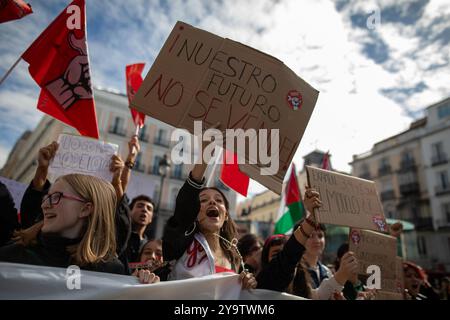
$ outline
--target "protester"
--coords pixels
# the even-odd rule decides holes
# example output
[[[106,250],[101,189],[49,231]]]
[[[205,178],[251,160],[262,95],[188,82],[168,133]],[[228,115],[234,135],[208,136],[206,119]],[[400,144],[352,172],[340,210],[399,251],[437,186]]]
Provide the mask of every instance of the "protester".
[[[293,234],[286,243],[281,251],[276,254],[269,263],[262,271],[257,278],[260,288],[270,289],[280,291],[286,291],[304,297],[314,299],[332,299],[335,292],[341,292],[344,284],[348,279],[352,273],[356,273],[357,267],[357,263],[352,253],[347,253],[343,258],[343,264],[340,271],[334,276],[331,273],[328,268],[318,260],[324,249],[325,241],[324,226],[317,224],[314,220],[312,212],[317,207],[321,207],[320,194],[313,189],[307,187],[304,199],[304,204],[306,211],[306,217],[298,223]]]
[[[446,277],[441,280],[440,299],[443,300],[450,300],[450,278],[448,277]]]
[[[375,298],[376,292],[375,290],[366,290],[362,281],[358,277],[358,273],[353,273],[350,277],[345,283],[342,292],[344,300],[371,300]],[[343,243],[338,249],[337,253],[337,257],[334,265],[335,273],[339,270],[340,266],[342,260],[344,255],[349,251],[349,243]]]
[[[50,188],[48,194],[43,199],[41,205],[45,219],[29,228],[17,233],[15,239],[17,243],[0,248],[0,261],[59,267],[67,267],[74,264],[83,269],[111,273],[124,274],[124,267],[116,256],[116,246],[114,216],[116,201],[116,195],[113,187],[108,183],[96,177],[78,174],[69,174],[58,178]]]
[[[151,224],[153,216],[154,207],[155,205],[151,198],[145,195],[139,195],[132,200],[130,206],[131,227],[132,231],[128,242],[127,255],[129,262],[135,262],[139,261],[139,255],[145,243],[147,243],[148,239],[145,233],[147,227]]]
[[[7,244],[13,234],[14,230],[18,229],[19,225],[17,211],[15,207],[14,201],[7,187],[0,181],[0,242],[0,246]]]
[[[271,236],[267,238],[264,244],[261,256],[261,262],[262,268],[263,268],[267,267],[269,263],[275,255],[276,255],[282,250],[288,239],[287,235],[281,234],[277,234]]]
[[[262,242],[256,235],[252,234],[246,234],[240,238],[237,247],[242,256],[244,262],[244,266],[246,270],[255,275],[258,274],[261,268],[261,257],[263,246]]]
[[[430,284],[428,283],[426,273],[422,268],[415,264],[406,260],[403,264],[404,275],[405,291],[405,299],[410,300],[438,300],[439,298],[433,290]]]
[[[168,272],[171,271],[167,269],[164,264],[162,252],[162,240],[158,239],[154,239],[146,242],[141,251],[139,257],[140,262],[136,263],[130,263],[130,267],[133,271],[132,275],[139,276],[141,280],[146,274],[150,274],[148,275],[150,282],[153,278],[153,282],[158,282],[161,280],[167,280]],[[150,272],[141,273],[141,270],[146,270]]]
[[[241,259],[237,250],[237,232],[235,224],[229,215],[229,203],[224,194],[217,188],[204,188],[204,174],[208,165],[203,162],[195,165],[186,181],[178,193],[174,215],[166,223],[163,239],[163,256],[168,261],[173,261],[173,268],[168,280],[176,280],[202,276],[222,272],[238,272]],[[252,274],[243,271],[239,274],[243,288],[256,288],[256,280]]]

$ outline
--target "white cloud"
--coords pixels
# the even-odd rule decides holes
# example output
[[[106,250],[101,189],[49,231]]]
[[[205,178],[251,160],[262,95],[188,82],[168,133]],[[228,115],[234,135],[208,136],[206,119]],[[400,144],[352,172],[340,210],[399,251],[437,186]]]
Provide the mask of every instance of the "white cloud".
[[[309,83],[321,91],[317,105],[294,160],[298,166],[302,161],[302,157],[316,148],[330,150],[334,167],[341,170],[349,170],[348,162],[352,161],[352,155],[369,150],[375,142],[406,129],[411,120],[405,115],[404,110],[417,111],[448,95],[449,62],[450,48],[426,42],[423,36],[416,34],[418,29],[431,30],[430,37],[450,25],[449,18],[431,26],[436,19],[450,14],[448,1],[431,1],[425,8],[423,16],[413,25],[384,23],[375,31],[353,27],[350,18],[351,14],[360,13],[368,16],[374,9],[400,5],[404,12],[411,1],[399,3],[394,0],[372,1],[353,1],[341,12],[336,11],[334,1],[261,0],[241,1],[237,0],[225,1],[178,0],[165,2],[137,0],[126,2],[115,0],[107,2],[91,1],[87,2],[88,35],[92,77],[95,86],[114,87],[120,91],[125,92],[124,68],[126,64],[143,61],[147,63],[144,73],[148,70],[176,21],[181,20],[222,36],[247,44],[278,58]],[[1,56],[0,71],[5,70],[39,33],[54,16],[43,4],[36,13],[20,21],[20,29],[16,25],[0,26],[0,50]],[[21,63],[9,80],[15,87],[0,88],[0,108],[27,110],[32,113],[18,120],[10,110],[8,116],[14,121],[28,125],[37,123],[40,113],[36,110],[37,88],[26,69],[26,63]],[[378,64],[362,53],[363,44],[372,39],[370,35],[376,35],[388,47],[389,59],[382,64]],[[421,82],[428,87],[424,91],[403,97],[403,103],[398,103],[380,93],[382,89],[398,89],[413,88]],[[427,70],[431,65],[447,64],[446,68]],[[22,88],[31,92],[26,98],[20,97]],[[64,2],[52,2],[55,7],[62,8]],[[252,190],[260,189],[252,184]]]

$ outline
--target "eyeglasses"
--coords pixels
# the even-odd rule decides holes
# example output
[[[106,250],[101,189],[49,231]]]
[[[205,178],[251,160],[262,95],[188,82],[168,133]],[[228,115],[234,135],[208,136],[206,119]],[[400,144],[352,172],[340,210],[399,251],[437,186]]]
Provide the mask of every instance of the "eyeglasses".
[[[81,198],[71,195],[65,194],[62,192],[55,192],[51,194],[49,194],[43,197],[42,204],[43,204],[48,200],[51,206],[52,205],[53,206],[59,204],[61,198],[65,198],[78,201],[85,203],[89,202]]]

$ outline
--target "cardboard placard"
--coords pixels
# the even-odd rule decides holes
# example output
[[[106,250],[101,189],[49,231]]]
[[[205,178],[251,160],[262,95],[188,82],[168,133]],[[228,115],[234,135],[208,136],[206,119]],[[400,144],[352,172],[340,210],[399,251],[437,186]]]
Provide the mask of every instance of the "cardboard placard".
[[[67,134],[60,134],[58,138],[59,147],[49,167],[49,172],[53,179],[66,174],[75,173],[90,175],[98,177],[111,182],[112,178],[112,173],[109,169],[111,161],[111,157],[118,152],[118,145],[102,141],[87,137]]]
[[[355,252],[355,256],[358,262],[358,274],[363,275],[367,275],[367,268],[372,265],[375,265],[379,267],[381,272],[381,290],[385,291],[401,293],[401,288],[398,288],[397,275],[397,258],[396,254],[397,250],[396,241],[394,237],[376,232],[367,230],[355,229],[351,228],[349,236],[349,251]]]
[[[4,177],[0,177],[0,181],[7,187],[13,199],[15,206],[15,208],[19,211],[20,211],[20,207],[23,196],[28,186],[28,185],[19,182],[14,180],[8,179]]]
[[[403,294],[399,293],[380,290],[381,291],[377,291],[375,296],[375,300],[404,300]]]
[[[353,227],[378,231],[387,231],[387,224],[377,190],[374,182],[330,171],[308,166],[306,166],[309,186],[316,189],[320,193],[321,207],[315,210],[315,214],[318,222],[323,223]]]
[[[177,22],[131,104],[132,108],[178,128],[183,128],[194,134],[194,121],[202,121],[203,128],[208,128],[220,121],[220,129],[238,129],[279,129],[279,163],[278,172],[273,175],[261,175],[260,168],[268,166],[262,164],[259,156],[251,158],[248,145],[245,154],[237,154],[241,159],[245,159],[245,165],[241,165],[241,170],[276,193],[281,193],[283,179],[299,144],[318,98],[318,92],[277,59],[245,45],[213,34],[181,22]],[[270,133],[265,140],[256,142],[254,138],[249,144],[257,145],[260,149],[273,145]],[[237,153],[236,144],[233,151]]]

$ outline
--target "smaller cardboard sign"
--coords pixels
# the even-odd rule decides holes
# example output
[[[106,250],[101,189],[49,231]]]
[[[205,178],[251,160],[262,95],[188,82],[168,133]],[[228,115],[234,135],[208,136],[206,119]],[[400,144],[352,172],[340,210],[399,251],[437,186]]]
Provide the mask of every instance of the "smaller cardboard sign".
[[[58,138],[59,147],[52,162],[49,167],[49,171],[53,179],[66,174],[77,173],[95,176],[111,182],[113,173],[110,170],[111,157],[118,152],[118,145],[86,137],[66,134],[60,134]]]
[[[395,238],[391,236],[367,230],[354,229],[351,227],[349,237],[349,251],[355,252],[355,256],[358,262],[358,274],[363,275],[367,275],[368,267],[374,265],[379,267],[381,272],[381,290],[398,293],[397,284],[397,260],[396,253],[397,247]]]
[[[317,190],[320,194],[320,198],[322,202],[322,206],[314,211],[318,222],[323,223],[353,227],[378,231],[387,231],[387,224],[377,190],[374,182],[338,173],[309,166],[306,166],[309,186]]]
[[[0,177],[0,181],[7,187],[12,197],[15,204],[15,207],[19,212],[21,203],[24,194],[28,186],[28,185],[19,182],[14,180],[8,179],[4,177]]]

